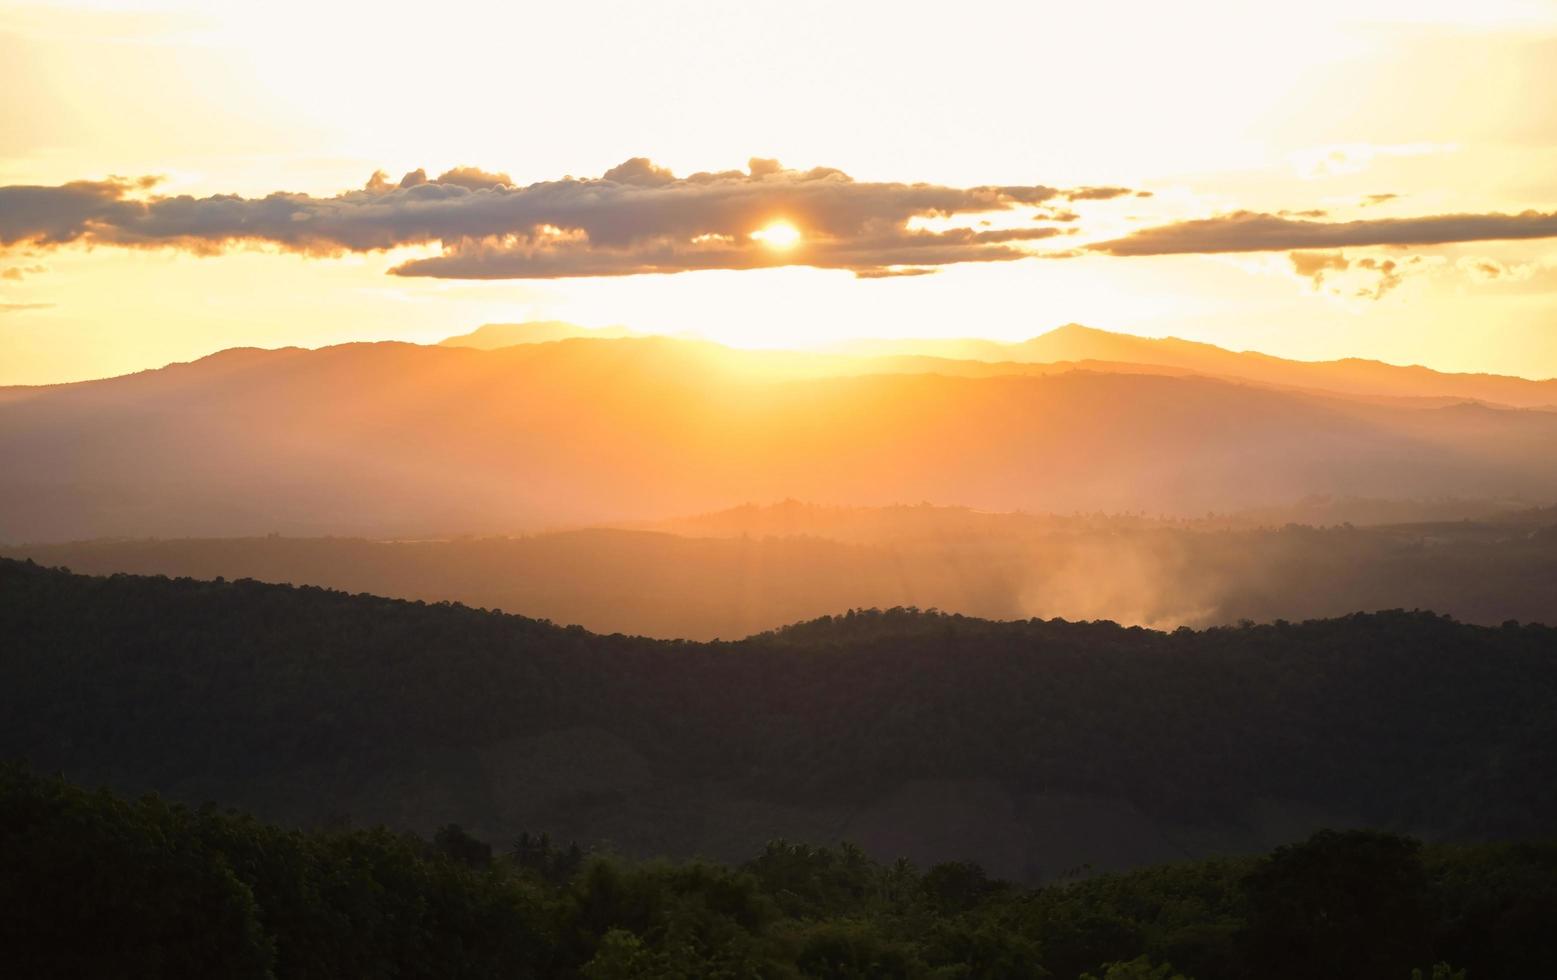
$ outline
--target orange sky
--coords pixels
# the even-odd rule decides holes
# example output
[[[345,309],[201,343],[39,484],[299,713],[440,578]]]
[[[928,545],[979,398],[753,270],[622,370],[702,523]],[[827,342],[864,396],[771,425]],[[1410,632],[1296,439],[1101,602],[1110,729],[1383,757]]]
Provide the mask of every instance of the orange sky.
[[[806,345],[855,336],[1030,336],[1067,321],[1312,359],[1357,355],[1442,368],[1557,377],[1557,25],[1556,3],[1316,3],[1279,11],[1248,4],[786,4],[780,8],[734,4],[418,5],[225,4],[188,2],[0,4],[0,245],[0,384],[52,382],[122,373],[235,346],[317,345],[359,339],[433,340],[486,322],[546,318],[694,333],[741,345]],[[290,243],[297,224],[244,217],[242,240],[179,212],[176,239],[156,201],[190,195],[204,223],[228,194],[250,204],[282,190],[300,195],[309,220],[393,230],[387,248]],[[503,189],[460,204],[478,239],[428,238],[418,208],[456,166],[503,174]],[[66,197],[18,192],[110,177],[160,176],[157,185],[100,193],[89,219],[70,224]],[[420,167],[429,188],[353,198],[378,170],[393,184]],[[537,210],[541,191],[568,175],[594,179],[566,202]],[[610,183],[598,178],[638,156],[670,170]],[[914,213],[918,183],[957,203],[954,214]],[[799,185],[797,175],[822,166],[849,174],[851,186]],[[780,220],[800,234],[785,248],[751,237]],[[728,171],[715,203],[688,174]],[[1049,188],[1060,196],[986,195],[986,188]],[[493,218],[498,205],[523,211],[512,228]],[[1127,188],[1131,194],[1091,200],[1095,187]]]

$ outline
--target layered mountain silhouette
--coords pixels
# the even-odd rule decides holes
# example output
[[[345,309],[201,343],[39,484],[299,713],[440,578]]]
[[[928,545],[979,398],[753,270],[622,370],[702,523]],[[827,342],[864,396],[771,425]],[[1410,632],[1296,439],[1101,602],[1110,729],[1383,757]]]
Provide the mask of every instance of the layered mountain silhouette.
[[[1360,609],[1432,608],[1475,623],[1557,622],[1557,516],[1536,511],[1482,520],[1368,526],[1229,528],[1220,521],[1181,524],[1126,517],[1050,517],[929,507],[821,508],[792,502],[770,507],[750,507],[662,523],[677,532],[598,528],[526,536],[417,541],[279,537],[131,540],[0,546],[0,555],[96,574],[130,573],[285,582],[514,611],[603,632],[692,639],[735,638],[845,609],[914,606],[997,619],[1105,619],[1160,628],[1341,615]]]
[[[1552,499],[1557,493],[1557,413],[1470,404],[1382,403],[1277,389],[1207,377],[1055,368],[1033,373],[914,373],[870,358],[741,351],[691,339],[571,339],[486,350],[395,343],[351,344],[312,350],[231,350],[194,362],[102,381],[5,391],[0,401],[0,471],[0,540],[33,541],[128,535],[345,534],[417,536],[657,518],[791,496],[835,505],[924,501],[996,510],[1203,513],[1283,503],[1306,495]]]
[[[1214,345],[1175,338],[1147,338],[1070,324],[1015,344],[978,339],[882,340],[855,341],[840,345],[838,351],[875,355],[914,355],[998,362],[1034,363],[1093,362],[1098,364],[1154,366],[1281,387],[1309,389],[1356,396],[1471,400],[1518,407],[1557,408],[1557,379],[1539,380],[1479,373],[1446,373],[1419,366],[1402,366],[1358,358],[1313,362],[1290,360],[1250,351],[1235,352]]]

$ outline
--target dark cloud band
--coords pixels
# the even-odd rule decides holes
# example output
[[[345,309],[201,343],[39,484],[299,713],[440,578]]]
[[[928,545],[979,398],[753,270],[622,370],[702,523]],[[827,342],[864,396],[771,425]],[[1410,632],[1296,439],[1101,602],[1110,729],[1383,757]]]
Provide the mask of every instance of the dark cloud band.
[[[792,170],[765,159],[752,159],[748,170],[678,176],[637,157],[596,178],[550,181],[518,186],[506,175],[461,167],[432,179],[416,170],[396,182],[377,172],[363,189],[330,197],[278,192],[257,199],[225,194],[205,197],[155,195],[153,179],[78,182],[59,186],[0,186],[0,245],[45,248],[75,243],[129,247],[172,247],[207,253],[240,243],[262,243],[315,255],[382,250],[399,246],[440,244],[442,253],[391,269],[397,275],[454,278],[550,278],[800,265],[845,269],[870,277],[963,262],[1008,261],[1033,254],[1020,244],[1063,234],[1058,227],[924,229],[918,220],[1024,209],[1033,211],[1062,201],[1104,199],[1131,193],[1123,188],[1060,189],[1037,185],[954,187],[926,184],[860,182],[835,169]],[[754,239],[751,233],[774,221],[787,221],[802,232],[792,248],[776,248]]]
[[[1477,241],[1533,239],[1557,237],[1557,214],[1532,211],[1515,214],[1457,214],[1341,222],[1299,220],[1266,213],[1242,211],[1220,216],[1147,228],[1124,237],[1089,245],[1090,250],[1121,256],[1306,250],[1372,246],[1425,246]]]

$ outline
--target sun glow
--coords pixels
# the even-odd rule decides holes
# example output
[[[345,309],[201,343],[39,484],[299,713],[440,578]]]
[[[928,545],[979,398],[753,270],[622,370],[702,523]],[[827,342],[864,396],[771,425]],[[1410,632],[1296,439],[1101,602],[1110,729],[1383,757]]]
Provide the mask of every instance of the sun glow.
[[[801,232],[793,225],[784,221],[775,221],[764,228],[751,233],[751,238],[773,248],[782,250],[791,248],[797,244],[801,237]]]

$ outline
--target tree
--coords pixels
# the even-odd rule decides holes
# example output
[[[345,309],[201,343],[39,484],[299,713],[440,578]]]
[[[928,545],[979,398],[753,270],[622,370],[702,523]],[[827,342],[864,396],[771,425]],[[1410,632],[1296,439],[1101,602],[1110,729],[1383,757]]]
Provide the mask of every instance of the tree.
[[[1244,880],[1249,904],[1249,936],[1251,963],[1260,976],[1275,980],[1365,980],[1408,975],[1412,965],[1430,959],[1431,920],[1429,915],[1428,884],[1417,840],[1373,831],[1321,831],[1305,842],[1280,848],[1265,860]]]
[[[1191,980],[1175,971],[1171,964],[1164,963],[1154,966],[1149,957],[1143,955],[1133,960],[1107,964],[1101,977],[1088,973],[1082,975],[1080,980]]]
[[[436,849],[451,859],[470,867],[480,869],[489,867],[492,859],[492,849],[490,845],[475,838],[466,832],[460,825],[451,823],[440,827],[435,833],[433,842]]]

